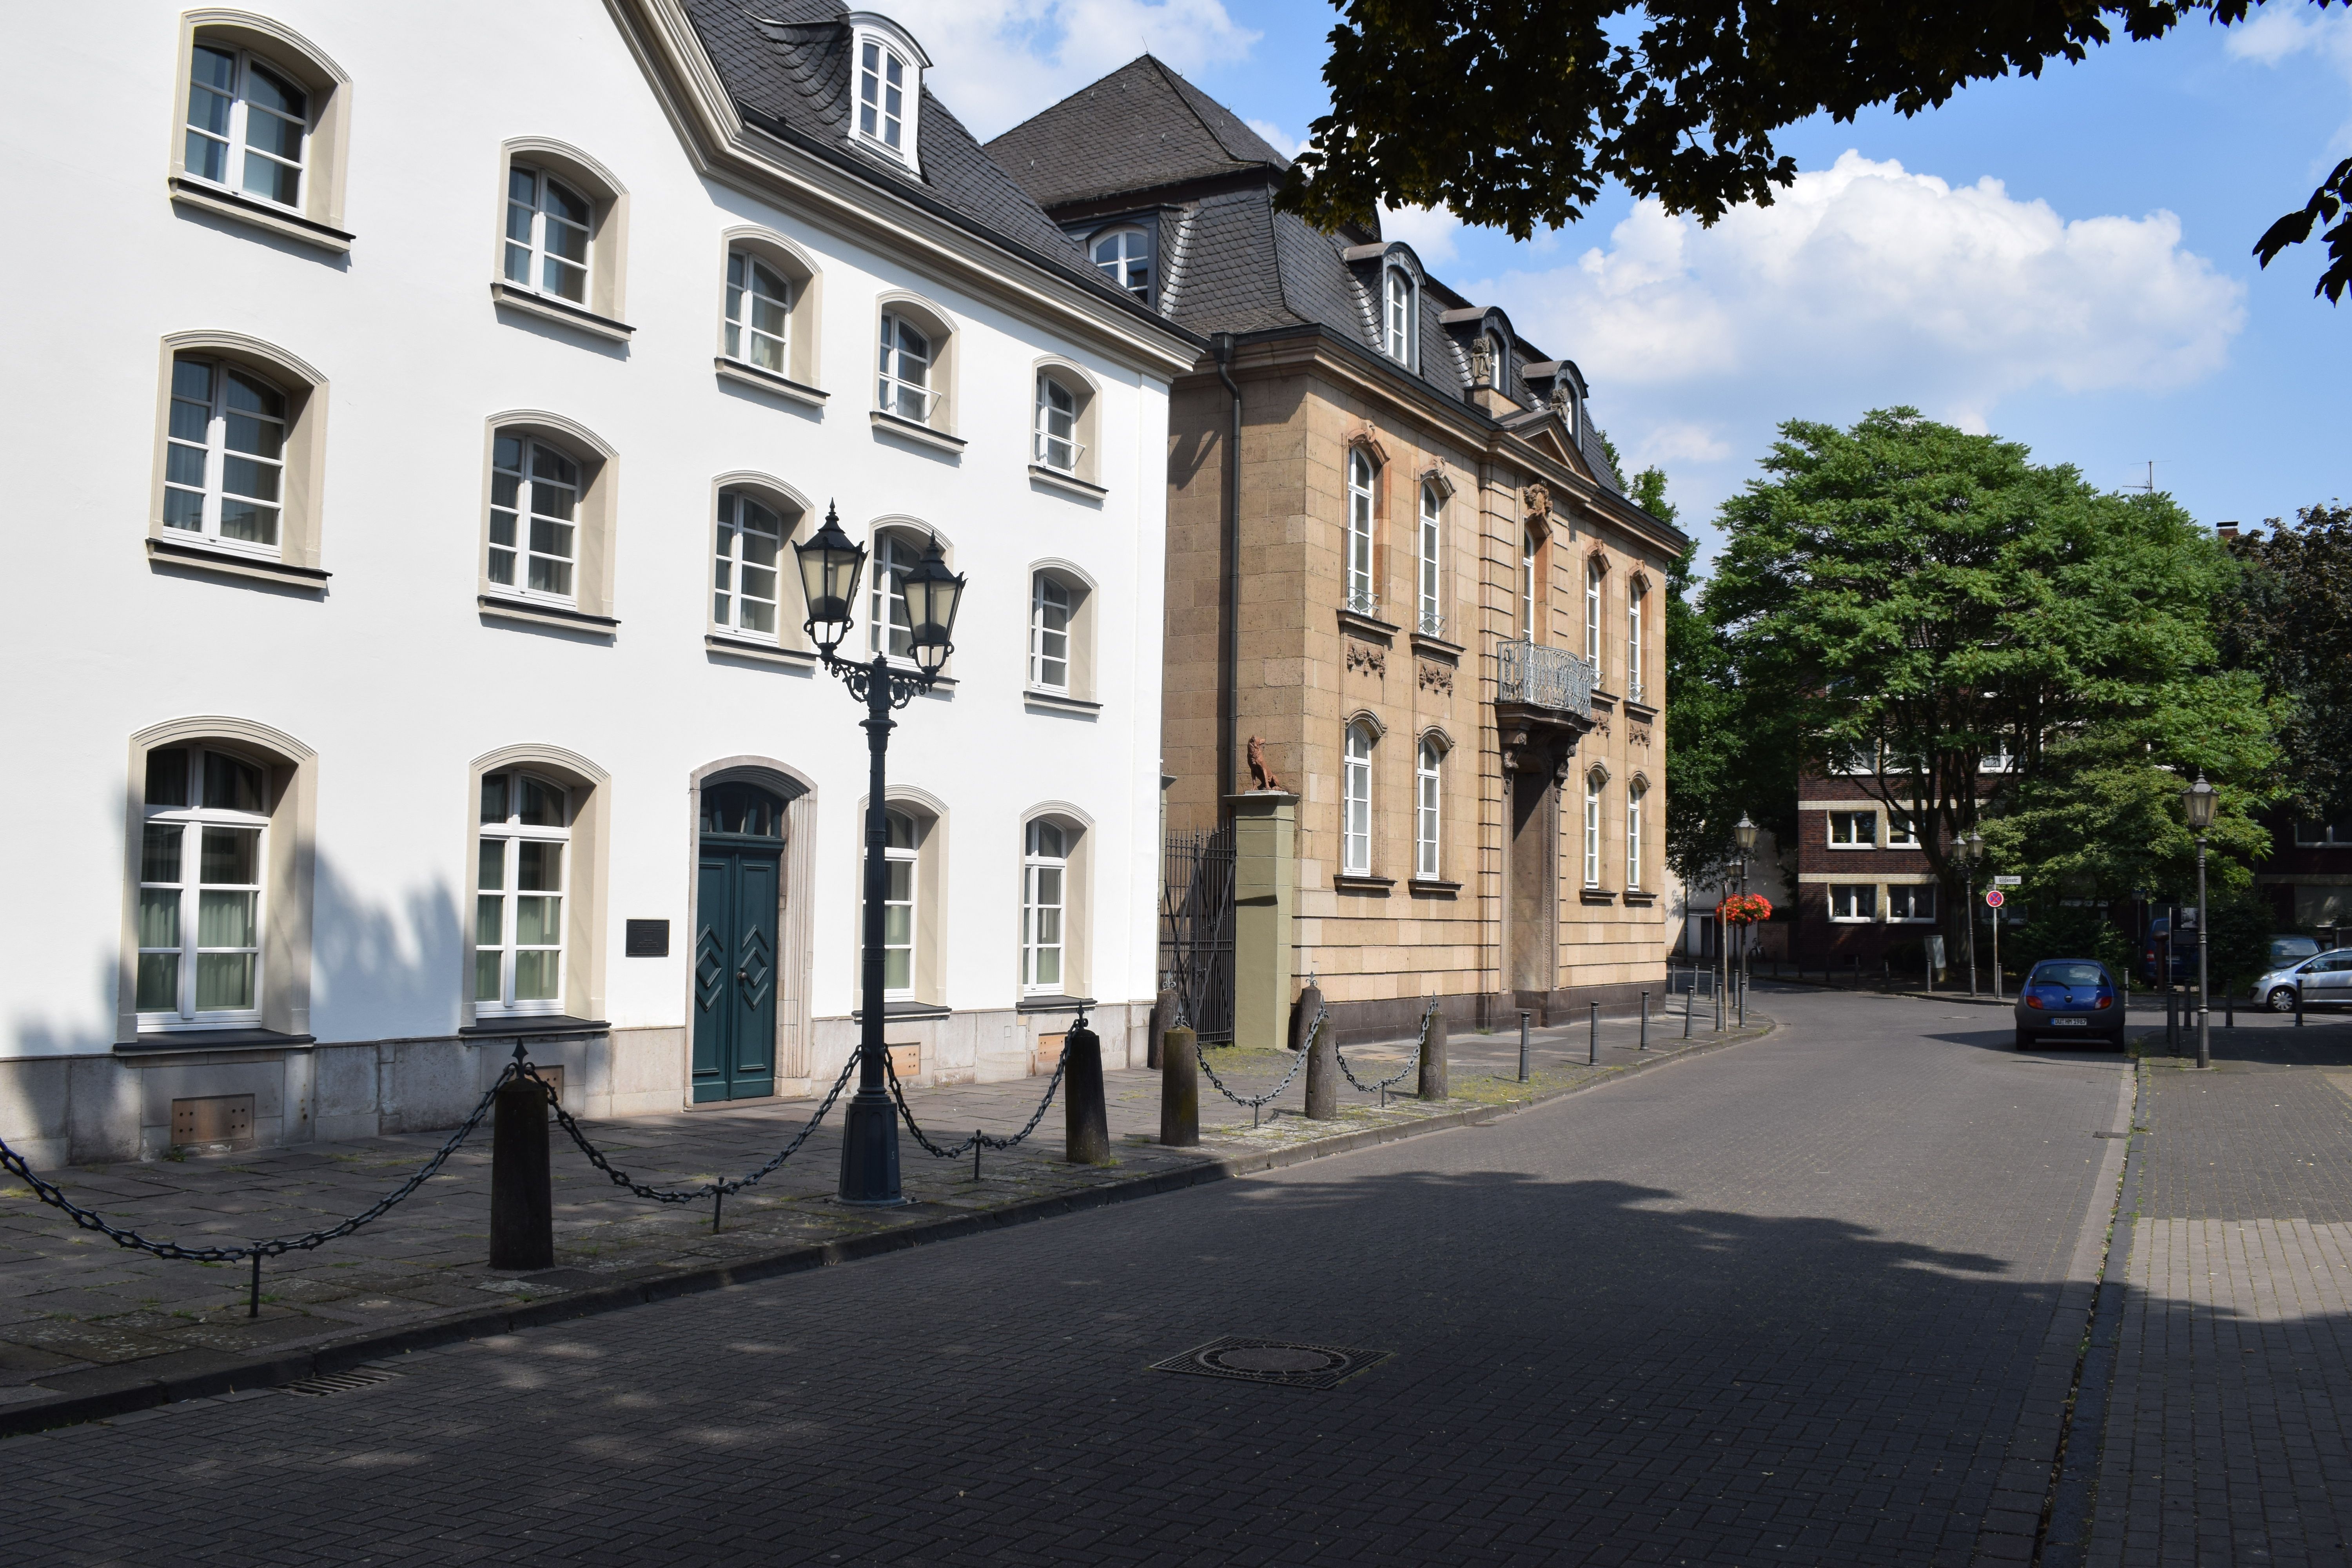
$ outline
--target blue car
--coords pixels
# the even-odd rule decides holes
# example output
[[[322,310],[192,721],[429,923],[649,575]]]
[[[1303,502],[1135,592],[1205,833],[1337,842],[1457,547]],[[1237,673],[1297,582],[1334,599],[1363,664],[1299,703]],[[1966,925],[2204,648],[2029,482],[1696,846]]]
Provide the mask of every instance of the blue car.
[[[2047,960],[2036,964],[2021,987],[2014,1008],[2017,1050],[2026,1050],[2042,1035],[2095,1038],[2110,1049],[2123,1050],[2126,1037],[2126,1007],[2115,979],[2101,962],[2088,959]]]

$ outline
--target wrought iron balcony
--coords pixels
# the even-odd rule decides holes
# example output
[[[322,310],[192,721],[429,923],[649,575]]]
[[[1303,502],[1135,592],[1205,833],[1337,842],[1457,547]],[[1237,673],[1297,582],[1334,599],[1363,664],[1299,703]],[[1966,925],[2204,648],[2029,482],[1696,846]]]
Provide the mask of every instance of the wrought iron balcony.
[[[1595,672],[1587,661],[1565,649],[1532,644],[1529,640],[1506,641],[1497,644],[1498,675],[1497,701],[1568,713],[1590,721]]]

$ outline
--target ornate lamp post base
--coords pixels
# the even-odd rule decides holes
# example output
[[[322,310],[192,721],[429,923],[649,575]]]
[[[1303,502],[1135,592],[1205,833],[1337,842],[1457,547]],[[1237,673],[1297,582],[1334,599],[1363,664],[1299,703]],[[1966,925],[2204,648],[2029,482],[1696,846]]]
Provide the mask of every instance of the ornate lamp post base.
[[[841,1203],[866,1206],[891,1206],[908,1202],[901,1193],[899,1151],[895,1107],[886,1089],[860,1089],[845,1108],[842,1161],[838,1195]]]

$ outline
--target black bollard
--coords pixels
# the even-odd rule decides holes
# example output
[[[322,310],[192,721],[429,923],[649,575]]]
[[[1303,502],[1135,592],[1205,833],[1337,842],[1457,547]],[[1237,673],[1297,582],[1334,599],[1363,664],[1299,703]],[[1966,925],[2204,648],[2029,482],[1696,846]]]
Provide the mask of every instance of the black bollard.
[[[1517,1076],[1519,1081],[1528,1081],[1529,1074],[1529,1032],[1531,1014],[1524,1010],[1519,1013],[1518,1071]]]
[[[515,1077],[501,1087],[495,1097],[494,1115],[489,1266],[493,1269],[520,1270],[550,1268],[553,1263],[547,1092],[538,1079]]]
[[[1166,1032],[1162,1046],[1161,1086],[1162,1110],[1160,1142],[1164,1146],[1196,1147],[1200,1141],[1197,1037],[1195,1030],[1181,1025]]]
[[[1419,1066],[1419,1097],[1424,1100],[1443,1100],[1448,1097],[1447,1023],[1441,1010],[1429,1020],[1429,1030]]]
[[[2300,975],[2298,975],[2294,990],[2294,1027],[2301,1028],[2305,1024],[2304,992]]]
[[[1083,1010],[1064,1038],[1064,1092],[1066,1110],[1066,1163],[1102,1165],[1111,1163],[1103,1069],[1099,1038],[1088,1026]]]
[[[1650,993],[1645,990],[1641,993],[1641,1016],[1638,1049],[1647,1051],[1647,1036],[1649,1021],[1648,1007]]]
[[[1306,1068],[1305,1113],[1309,1120],[1331,1120],[1337,1117],[1337,1093],[1339,1076],[1336,1053],[1336,1031],[1327,1016],[1309,1040],[1303,1042],[1308,1055]],[[1312,1024],[1314,1013],[1306,1013],[1307,1022]]]

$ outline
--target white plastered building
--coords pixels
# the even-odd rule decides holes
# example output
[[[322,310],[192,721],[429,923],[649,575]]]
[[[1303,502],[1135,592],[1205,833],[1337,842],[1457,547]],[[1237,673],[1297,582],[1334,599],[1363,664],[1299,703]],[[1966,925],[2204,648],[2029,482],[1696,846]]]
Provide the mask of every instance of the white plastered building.
[[[37,1164],[129,1157],[194,1142],[299,1142],[452,1124],[521,1040],[563,1071],[566,1104],[599,1115],[824,1089],[854,1046],[866,753],[859,708],[808,647],[793,550],[827,514],[877,553],[850,649],[865,655],[890,574],[934,539],[968,584],[944,681],[902,711],[891,748],[890,1037],[904,1072],[933,1082],[1022,1077],[1045,1063],[1084,998],[1112,1063],[1142,1062],[1153,977],[1168,383],[1200,350],[1101,277],[924,89],[921,47],[888,18],[805,0],[753,10],[688,0],[377,7],[272,0],[263,9],[49,8],[25,37],[52,63],[10,101],[24,227],[0,260],[13,324],[5,425],[16,486],[1,618],[14,761],[0,787],[20,827],[0,955],[0,1135]]]

